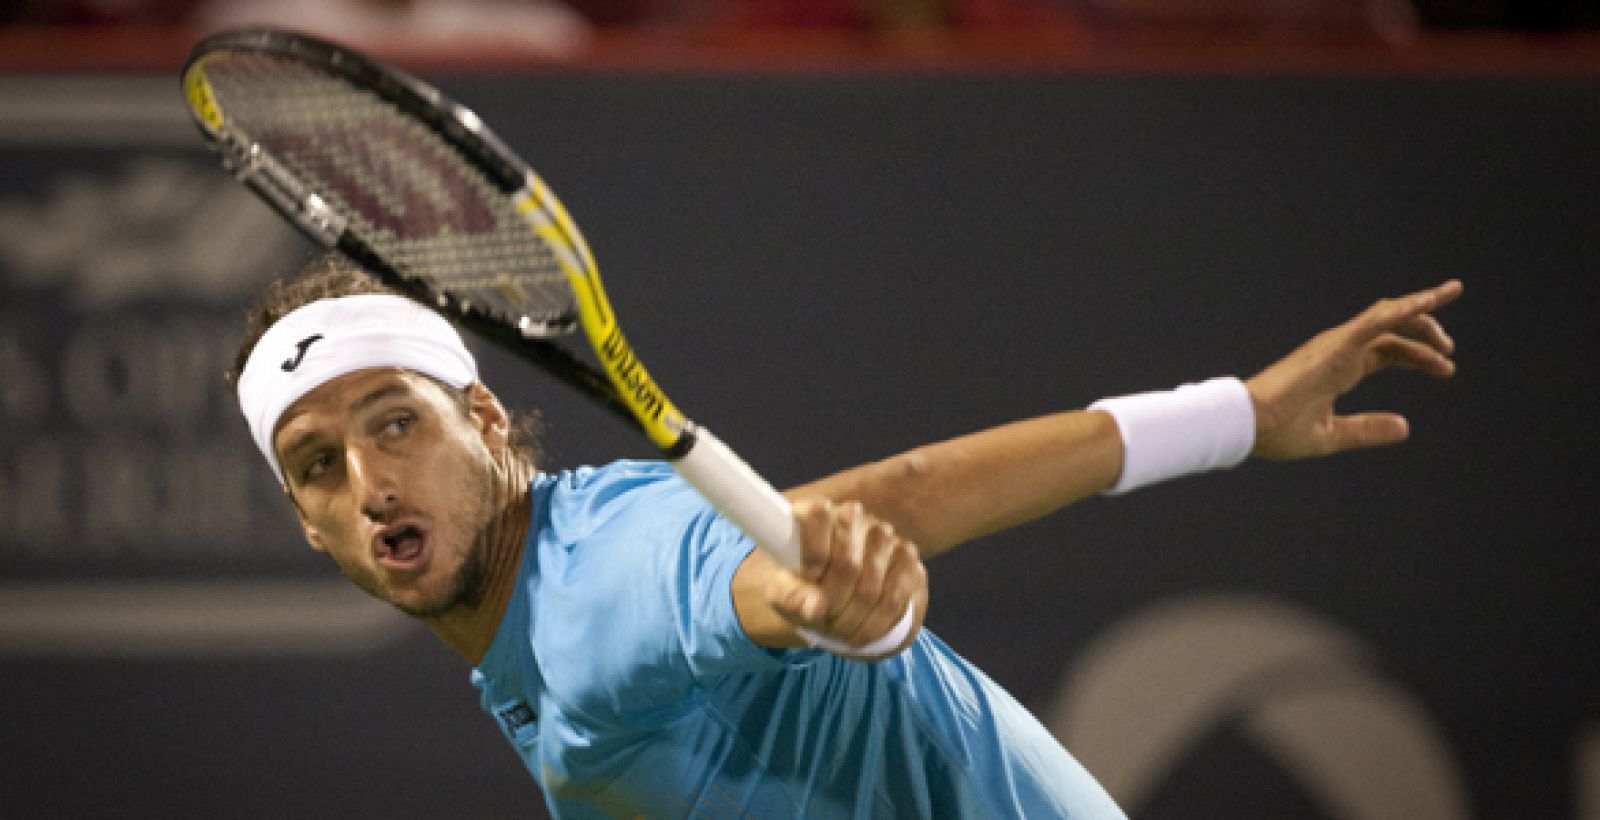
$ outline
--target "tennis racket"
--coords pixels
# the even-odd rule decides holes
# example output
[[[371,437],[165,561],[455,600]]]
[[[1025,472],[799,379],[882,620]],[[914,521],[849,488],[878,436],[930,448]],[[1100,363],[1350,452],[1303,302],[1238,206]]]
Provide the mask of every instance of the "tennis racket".
[[[638,429],[707,500],[788,569],[800,570],[799,534],[787,500],[709,431],[685,418],[651,377],[622,333],[602,285],[596,263],[577,226],[548,186],[474,115],[429,85],[341,46],[281,29],[224,30],[198,43],[182,72],[185,96],[200,130],[233,174],[317,243],[345,254],[378,279],[541,368]],[[581,327],[599,367],[585,362],[566,340]]]

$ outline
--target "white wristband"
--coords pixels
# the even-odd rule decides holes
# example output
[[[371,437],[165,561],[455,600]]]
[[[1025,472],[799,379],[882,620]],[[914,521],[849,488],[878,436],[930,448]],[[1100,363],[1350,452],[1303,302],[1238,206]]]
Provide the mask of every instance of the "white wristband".
[[[884,654],[898,646],[910,633],[915,620],[915,602],[909,602],[902,618],[882,637],[862,647],[853,647],[841,641],[824,636],[802,627],[797,627],[796,632],[810,647],[825,650],[837,655],[852,658],[866,658]]]
[[[1124,444],[1123,466],[1119,480],[1106,494],[1117,495],[1175,477],[1234,466],[1246,458],[1254,444],[1255,430],[1254,408],[1247,388],[1238,378],[1224,377],[1165,391],[1102,399],[1088,409],[1104,411],[1115,419]]]

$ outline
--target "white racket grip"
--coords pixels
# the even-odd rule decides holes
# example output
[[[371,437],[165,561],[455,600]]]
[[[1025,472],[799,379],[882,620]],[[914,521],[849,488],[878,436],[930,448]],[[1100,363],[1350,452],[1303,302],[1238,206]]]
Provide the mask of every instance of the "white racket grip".
[[[694,431],[695,441],[688,451],[673,464],[677,472],[716,508],[788,570],[798,573],[802,568],[802,551],[798,527],[789,502],[724,443],[703,426]]]

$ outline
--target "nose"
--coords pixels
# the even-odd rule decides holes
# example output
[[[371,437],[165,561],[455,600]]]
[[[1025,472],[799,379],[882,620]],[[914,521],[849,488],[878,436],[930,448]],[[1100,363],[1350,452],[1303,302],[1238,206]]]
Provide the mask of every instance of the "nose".
[[[347,470],[363,515],[376,522],[383,523],[393,516],[399,504],[398,487],[390,461],[374,448],[357,446],[346,449]]]

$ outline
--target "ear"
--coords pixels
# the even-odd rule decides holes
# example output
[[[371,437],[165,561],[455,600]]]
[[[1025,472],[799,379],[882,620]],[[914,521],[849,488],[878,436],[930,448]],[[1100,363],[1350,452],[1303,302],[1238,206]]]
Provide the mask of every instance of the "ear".
[[[308,542],[315,551],[324,553],[329,552],[325,544],[319,531],[302,520],[302,528]]]
[[[496,396],[481,382],[473,382],[468,388],[469,418],[490,451],[497,451],[509,445],[510,417]]]
[[[281,489],[285,496],[290,500],[295,511],[296,517],[309,544],[315,551],[327,553],[327,546],[319,530],[310,523],[298,501],[286,485]]]

